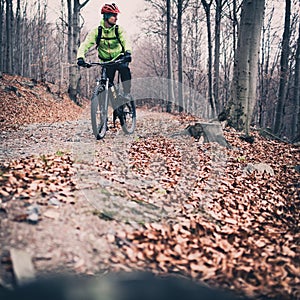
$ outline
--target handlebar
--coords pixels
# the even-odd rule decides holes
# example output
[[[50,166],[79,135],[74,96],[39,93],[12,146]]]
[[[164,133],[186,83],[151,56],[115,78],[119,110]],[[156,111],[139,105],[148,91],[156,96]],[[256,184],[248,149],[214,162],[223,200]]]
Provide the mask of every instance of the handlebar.
[[[86,63],[86,65],[85,67],[89,68],[93,66],[99,66],[104,67],[116,65],[121,64],[126,62],[130,62],[128,57],[124,56],[124,57],[111,61],[105,62],[92,62]]]

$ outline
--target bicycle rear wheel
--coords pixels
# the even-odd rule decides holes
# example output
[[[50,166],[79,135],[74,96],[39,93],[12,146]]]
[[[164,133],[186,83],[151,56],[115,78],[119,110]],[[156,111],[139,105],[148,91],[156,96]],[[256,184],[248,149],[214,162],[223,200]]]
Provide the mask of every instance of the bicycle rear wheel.
[[[100,92],[101,86],[98,86],[94,92],[91,102],[91,120],[93,133],[97,140],[104,138],[105,135],[107,130],[107,124],[108,106],[105,101],[108,93],[105,91]]]
[[[129,101],[121,106],[120,109],[121,110],[119,116],[120,121],[123,132],[127,134],[131,134],[134,132],[136,125],[136,109],[134,101]]]

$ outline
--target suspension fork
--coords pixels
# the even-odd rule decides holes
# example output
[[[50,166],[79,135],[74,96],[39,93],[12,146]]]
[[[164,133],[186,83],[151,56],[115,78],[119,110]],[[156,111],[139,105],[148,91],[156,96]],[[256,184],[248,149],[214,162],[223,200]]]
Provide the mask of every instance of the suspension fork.
[[[109,89],[109,80],[107,77],[105,84],[105,108],[107,111],[108,107],[108,103]]]
[[[107,75],[107,70],[105,66],[103,69],[102,67],[101,77],[101,81],[104,82],[105,82],[105,93],[104,106],[107,113],[108,107],[108,102],[109,98],[108,100],[109,90],[109,79]]]

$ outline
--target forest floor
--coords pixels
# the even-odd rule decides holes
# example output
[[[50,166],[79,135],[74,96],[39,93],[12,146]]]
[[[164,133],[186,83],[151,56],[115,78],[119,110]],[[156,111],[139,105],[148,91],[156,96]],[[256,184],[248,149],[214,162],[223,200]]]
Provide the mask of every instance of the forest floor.
[[[91,275],[122,271],[146,270],[158,274],[177,274],[211,286],[233,291],[240,295],[259,299],[266,296],[272,299],[300,299],[300,223],[299,174],[300,147],[264,138],[254,131],[255,140],[253,144],[242,141],[232,128],[224,128],[224,135],[232,147],[226,148],[214,143],[204,143],[186,135],[178,134],[195,121],[194,117],[182,114],[169,114],[151,109],[137,108],[137,128],[133,135],[124,135],[120,127],[110,128],[104,140],[96,141],[91,132],[88,103],[79,108],[65,96],[58,96],[55,85],[39,83],[20,77],[12,77],[4,74],[0,80],[0,228],[1,257],[0,285],[5,287],[14,285],[16,264],[11,256],[12,249],[25,251],[30,257],[36,277],[66,273]]]

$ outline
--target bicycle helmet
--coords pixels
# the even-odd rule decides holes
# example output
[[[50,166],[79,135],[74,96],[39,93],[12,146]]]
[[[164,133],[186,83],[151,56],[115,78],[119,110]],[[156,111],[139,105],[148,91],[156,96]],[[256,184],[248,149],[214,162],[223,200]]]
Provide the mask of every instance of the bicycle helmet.
[[[102,7],[101,12],[101,14],[109,13],[116,14],[120,13],[120,12],[118,8],[115,3],[111,3],[113,4],[106,4]]]

